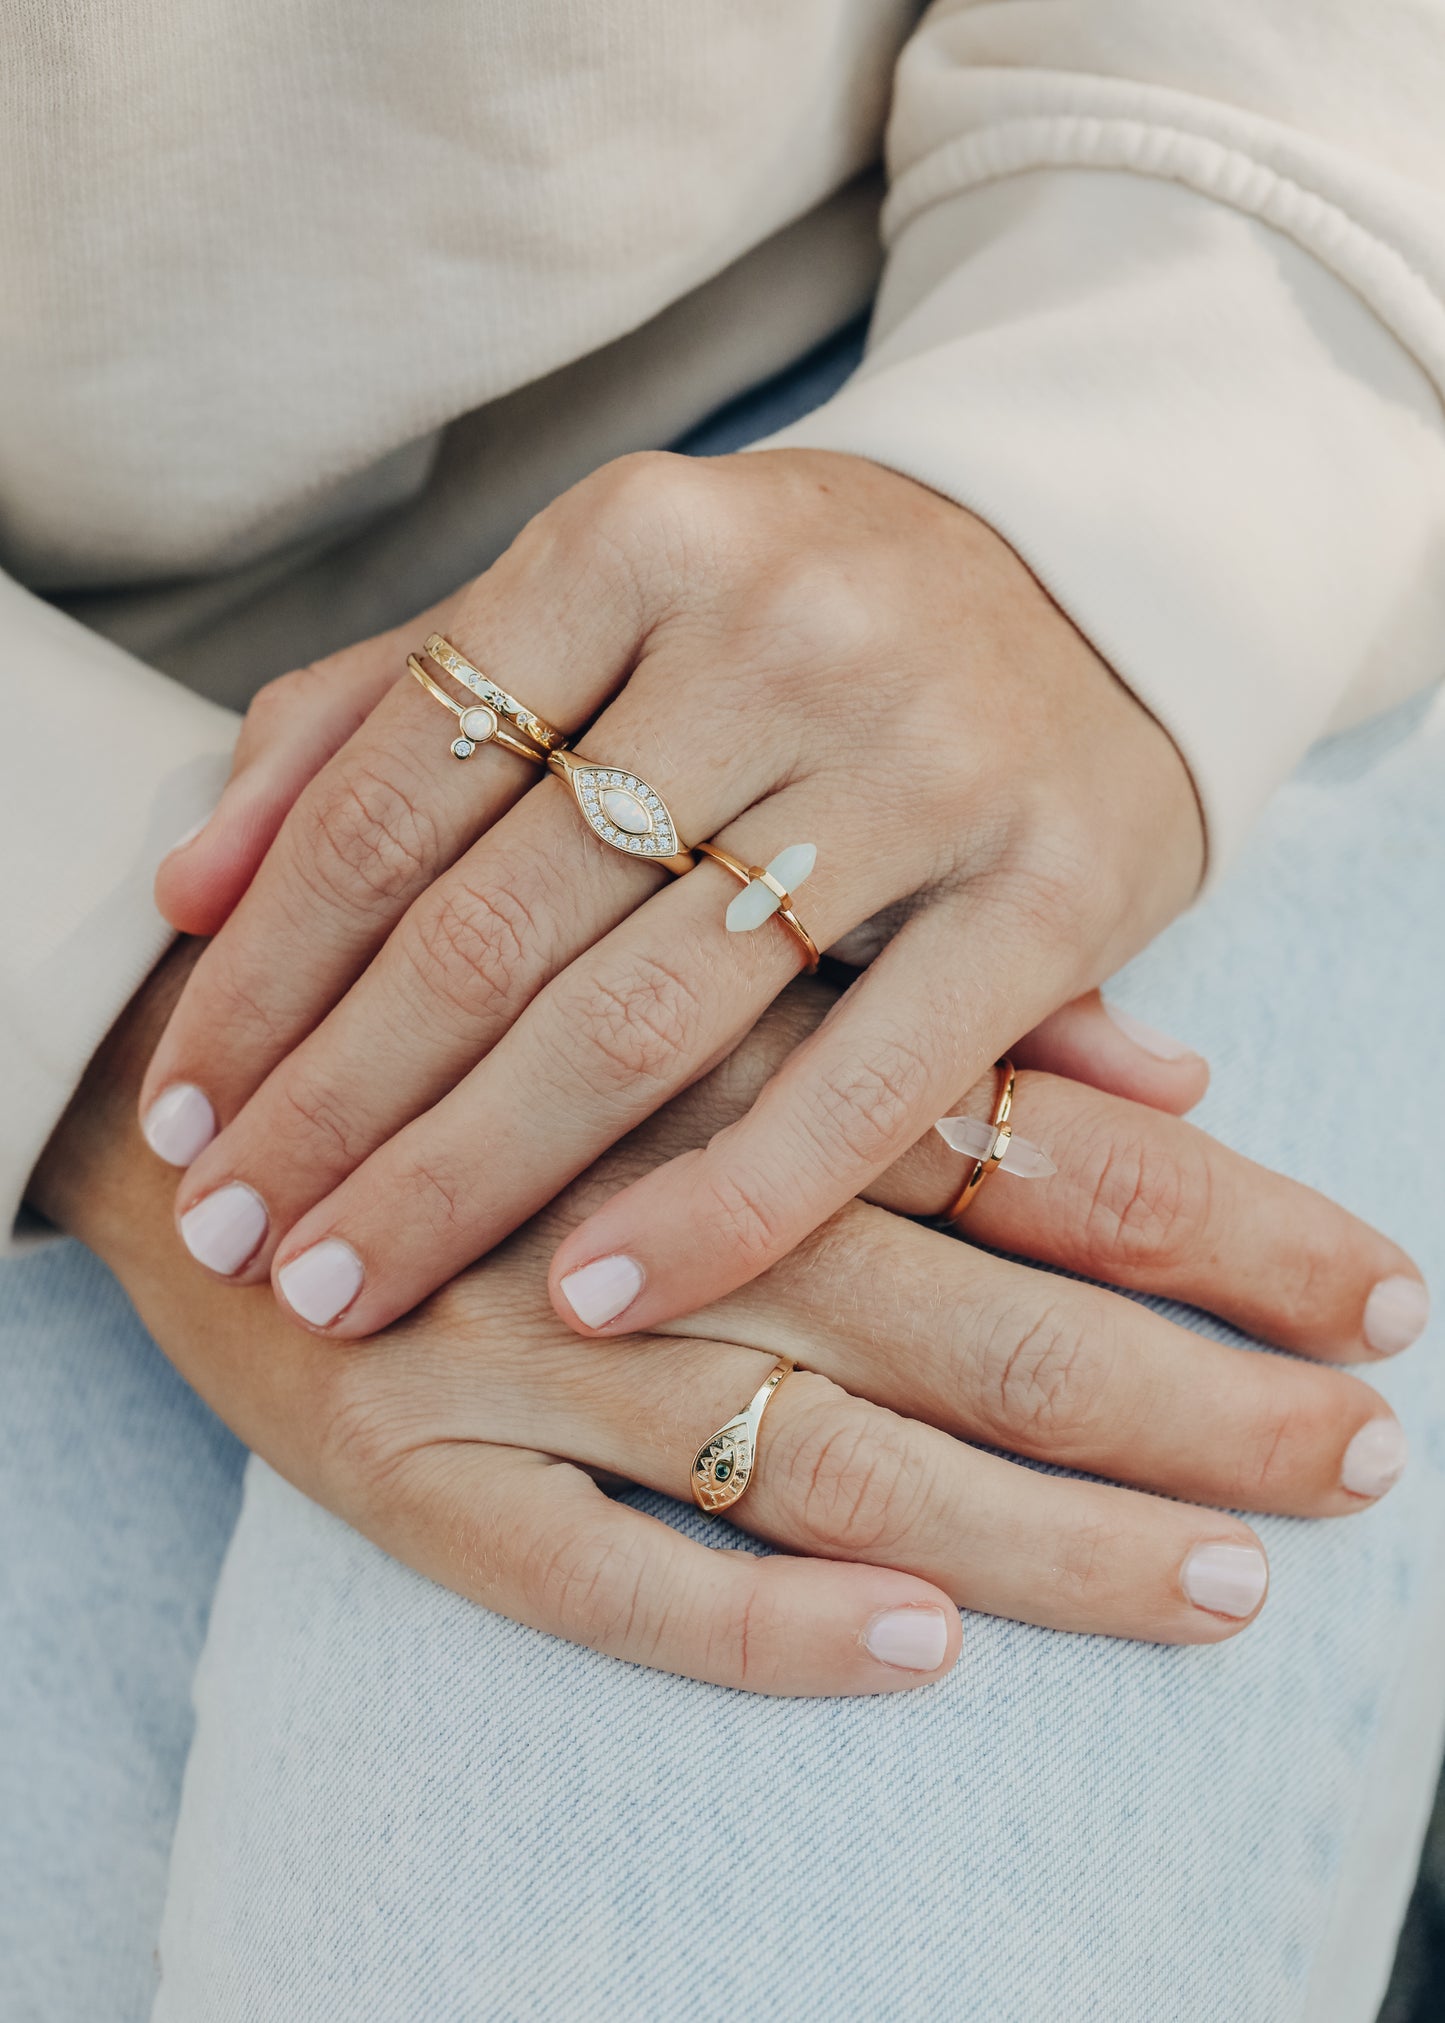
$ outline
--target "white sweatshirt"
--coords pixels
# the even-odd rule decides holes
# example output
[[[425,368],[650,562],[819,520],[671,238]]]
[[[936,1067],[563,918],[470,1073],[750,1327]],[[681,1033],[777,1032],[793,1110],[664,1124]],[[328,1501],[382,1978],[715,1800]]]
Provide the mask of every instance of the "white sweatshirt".
[[[317,0],[134,0],[106,9],[0,0],[0,850],[0,1227],[96,1043],[165,944],[149,892],[157,859],[213,802],[243,702],[264,678],[419,608],[495,555],[525,515],[600,459],[671,435],[839,325],[874,286],[876,208],[867,179],[890,103],[883,287],[868,362],[839,396],[778,439],[860,453],[919,477],[995,524],[1179,744],[1200,789],[1216,868],[1311,739],[1440,678],[1445,648],[1445,0],[951,0],[922,19],[900,0],[432,0],[423,8]]]

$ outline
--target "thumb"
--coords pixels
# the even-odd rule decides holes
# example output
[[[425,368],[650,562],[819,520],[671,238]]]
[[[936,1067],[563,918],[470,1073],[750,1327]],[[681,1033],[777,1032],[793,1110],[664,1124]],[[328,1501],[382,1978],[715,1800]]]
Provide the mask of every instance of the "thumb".
[[[358,728],[404,667],[405,639],[416,635],[416,620],[268,683],[254,697],[240,730],[230,777],[213,813],[161,861],[155,880],[155,899],[164,918],[180,932],[200,936],[214,935],[240,899],[293,804],[311,780]]]

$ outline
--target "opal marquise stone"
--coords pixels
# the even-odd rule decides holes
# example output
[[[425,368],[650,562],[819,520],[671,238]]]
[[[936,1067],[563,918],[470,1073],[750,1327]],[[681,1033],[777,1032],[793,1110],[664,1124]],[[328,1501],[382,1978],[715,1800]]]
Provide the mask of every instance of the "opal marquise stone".
[[[574,791],[585,818],[601,840],[628,855],[670,857],[681,853],[670,814],[656,792],[637,776],[614,770],[588,767],[573,775]]]

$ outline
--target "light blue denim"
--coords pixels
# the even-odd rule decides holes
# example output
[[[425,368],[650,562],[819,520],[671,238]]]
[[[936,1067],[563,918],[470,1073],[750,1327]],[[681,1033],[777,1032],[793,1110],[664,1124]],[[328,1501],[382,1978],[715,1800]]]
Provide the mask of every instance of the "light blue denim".
[[[1341,1523],[1262,1520],[1274,1587],[1259,1625],[1218,1650],[1158,1649],[967,1618],[963,1659],[946,1683],[904,1698],[771,1702],[621,1666],[478,1611],[392,1563],[253,1460],[237,1519],[243,1457],[154,1351],[108,1276],[76,1246],[57,1246],[0,1272],[0,2023],[370,2023],[523,2023],[556,2017],[795,2023],[1369,2023],[1434,1777],[1445,1686],[1440,1545],[1445,1528],[1445,1376],[1437,1338],[1372,1373],[1412,1436],[1412,1467],[1379,1509]],[[1241,1150],[1329,1191],[1406,1243],[1438,1287],[1445,1275],[1445,709],[1437,698],[1319,748],[1275,800],[1250,849],[1219,889],[1118,980],[1120,1001],[1209,1055],[1215,1079],[1198,1121]],[[757,413],[735,412],[706,449],[759,434]],[[701,1537],[695,1513],[644,1497],[643,1504]],[[1201,1333],[1230,1338],[1212,1319],[1165,1307]]]

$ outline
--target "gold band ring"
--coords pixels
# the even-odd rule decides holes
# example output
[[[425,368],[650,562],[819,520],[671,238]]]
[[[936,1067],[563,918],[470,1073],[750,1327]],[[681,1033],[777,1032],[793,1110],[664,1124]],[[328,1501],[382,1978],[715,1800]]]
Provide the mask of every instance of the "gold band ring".
[[[545,762],[552,771],[570,786],[581,814],[600,841],[623,854],[659,864],[679,876],[693,869],[696,861],[687,846],[680,841],[672,815],[656,791],[640,777],[623,769],[600,766],[566,746],[548,752]]]
[[[780,1359],[743,1412],[728,1422],[699,1449],[693,1461],[690,1477],[694,1500],[707,1515],[715,1515],[737,1503],[748,1488],[755,1471],[760,1424],[768,1403],[795,1366],[788,1360]]]
[[[790,893],[767,869],[747,866],[719,845],[703,841],[695,846],[697,852],[714,860],[733,875],[744,889],[755,883],[762,884],[777,900],[776,915],[803,949],[809,972],[817,969],[820,958],[819,949],[795,911]]]
[[[535,714],[488,677],[442,635],[434,633],[425,640],[424,652],[446,673],[473,693],[501,719],[510,724],[544,754],[566,743],[566,734]]]
[[[469,758],[479,744],[493,742],[540,766],[546,764],[546,754],[514,733],[499,717],[497,712],[485,703],[462,704],[450,697],[426,670],[416,654],[408,655],[407,669],[429,693],[458,719],[459,734],[451,743],[451,752],[459,759]]]
[[[957,1198],[942,1220],[956,1223],[968,1209],[983,1183],[998,1167],[1006,1155],[1012,1134],[1010,1119],[1016,1076],[1012,1061],[1005,1058],[996,1064],[999,1080],[995,1103],[989,1122],[994,1138],[988,1155],[975,1161]]]

